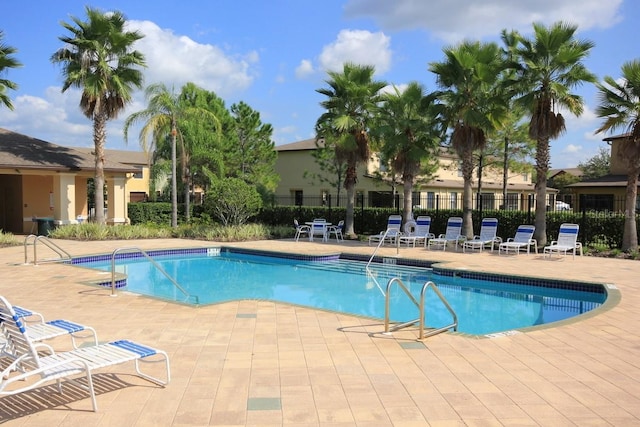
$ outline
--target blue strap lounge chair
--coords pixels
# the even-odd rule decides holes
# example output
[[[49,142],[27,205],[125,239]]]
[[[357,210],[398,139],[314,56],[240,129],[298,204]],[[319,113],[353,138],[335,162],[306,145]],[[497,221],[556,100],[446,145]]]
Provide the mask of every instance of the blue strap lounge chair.
[[[508,238],[507,241],[499,244],[499,255],[503,252],[507,254],[512,253],[519,254],[521,250],[525,250],[528,255],[532,246],[534,249],[534,253],[537,253],[537,241],[533,237],[535,226],[531,225],[519,225],[515,235],[513,238]]]
[[[373,242],[382,243],[383,246],[385,243],[394,244],[396,243],[396,239],[400,236],[401,230],[402,216],[393,214],[388,217],[387,226],[386,230],[381,231],[378,234],[369,236],[368,241],[369,245]]]
[[[549,246],[544,247],[543,252],[543,257],[554,255],[552,254],[563,255],[567,255],[568,252],[571,252],[574,258],[578,250],[580,251],[580,255],[582,255],[582,244],[577,241],[579,228],[578,224],[563,223],[560,227],[559,234],[557,240],[551,242]]]
[[[93,328],[88,326],[62,319],[58,319],[45,322],[44,317],[40,313],[17,306],[13,306],[17,316],[23,320],[27,334],[33,343],[35,343],[48,340],[66,335],[70,337],[74,349],[78,347],[76,338],[92,338],[93,344],[97,346],[98,342],[97,333]],[[0,334],[0,355],[3,356],[14,357],[8,350],[6,341],[3,335]]]
[[[103,344],[88,346],[64,352],[56,352],[49,346],[43,343],[34,344],[27,332],[23,318],[19,317],[13,307],[4,297],[0,296],[0,330],[6,341],[6,345],[14,357],[13,361],[4,367],[0,374],[0,395],[13,395],[36,388],[47,382],[56,381],[60,393],[62,389],[62,379],[73,382],[74,379],[82,376],[86,377],[87,385],[76,383],[79,387],[86,389],[90,395],[94,411],[98,411],[92,377],[92,373],[97,369],[133,361],[138,375],[157,384],[164,386],[170,381],[170,372],[168,356],[165,352],[132,341],[122,340]],[[140,361],[151,362],[164,362],[166,371],[166,379],[156,378],[141,372],[139,365]]]
[[[463,221],[461,217],[449,217],[446,230],[444,234],[440,234],[437,238],[430,239],[428,242],[428,249],[435,248],[441,248],[444,252],[448,243],[455,243],[455,247],[465,238],[461,235],[462,229],[462,223]]]
[[[434,234],[430,232],[431,218],[430,216],[417,216],[415,223],[415,227],[412,233],[400,236],[400,243],[406,243],[408,247],[410,245],[415,247],[416,244],[422,243],[425,248],[429,239],[435,238]]]
[[[480,234],[473,237],[473,239],[464,241],[463,246],[463,252],[466,252],[466,249],[477,250],[482,251],[486,246],[490,245],[493,252],[494,246],[502,242],[501,238],[497,236],[497,232],[498,222],[497,218],[485,218],[482,220]]]

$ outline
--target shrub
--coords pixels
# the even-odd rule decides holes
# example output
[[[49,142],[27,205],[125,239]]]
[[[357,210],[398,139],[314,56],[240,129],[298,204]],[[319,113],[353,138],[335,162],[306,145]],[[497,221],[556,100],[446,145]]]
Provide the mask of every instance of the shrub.
[[[204,211],[211,216],[220,220],[223,225],[241,225],[245,223],[252,217],[257,215],[262,205],[262,199],[256,188],[237,178],[229,178],[215,182],[209,191],[204,203]]]

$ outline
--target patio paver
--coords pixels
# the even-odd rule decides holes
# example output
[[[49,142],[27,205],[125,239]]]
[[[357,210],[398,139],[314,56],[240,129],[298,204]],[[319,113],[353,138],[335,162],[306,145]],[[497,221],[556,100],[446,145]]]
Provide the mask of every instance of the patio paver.
[[[52,384],[17,396],[0,397],[0,423],[9,426],[63,426],[74,425],[123,426],[282,425],[301,426],[580,425],[640,425],[640,262],[587,257],[542,259],[542,255],[497,256],[497,252],[467,254],[402,247],[400,256],[440,261],[452,268],[606,283],[620,291],[621,299],[614,306],[558,325],[484,338],[447,333],[428,338],[420,345],[415,328],[383,336],[384,322],[268,301],[237,301],[195,308],[121,292],[113,298],[108,290],[84,284],[101,274],[91,270],[56,264],[24,265],[23,246],[0,249],[0,293],[14,303],[43,313],[48,319],[66,318],[95,327],[101,341],[123,338],[137,340],[165,350],[171,359],[172,382],[163,389],[134,376],[134,368],[122,365],[100,371],[96,377],[99,412],[91,413],[91,402],[80,389],[64,386],[65,394],[59,395]],[[289,240],[234,243],[239,246],[304,253],[333,253],[337,251],[368,254],[374,250],[365,243],[297,242]],[[108,253],[119,247],[131,247],[128,241],[77,242],[55,241],[72,255]],[[145,249],[216,245],[209,242],[165,239],[135,241],[135,246]],[[384,247],[379,253],[393,258],[399,249]],[[61,351],[70,344],[61,338],[52,344]]]

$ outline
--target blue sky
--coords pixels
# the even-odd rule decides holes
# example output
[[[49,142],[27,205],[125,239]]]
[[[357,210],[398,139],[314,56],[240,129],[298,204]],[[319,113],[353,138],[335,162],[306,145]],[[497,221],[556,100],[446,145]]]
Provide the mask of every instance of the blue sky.
[[[414,80],[424,84],[428,90],[436,90],[434,78],[428,70],[429,63],[443,59],[442,49],[464,39],[498,40],[501,28],[514,29],[530,35],[532,22],[551,23],[560,19],[578,25],[579,37],[594,41],[595,47],[586,61],[587,67],[601,79],[605,74],[617,78],[624,62],[638,57],[636,25],[640,16],[640,3],[635,0],[345,0],[272,0],[218,1],[198,0],[141,2],[115,1],[93,1],[90,6],[105,10],[120,10],[127,18],[129,27],[146,35],[135,47],[146,55],[145,84],[162,82],[178,91],[188,81],[215,92],[229,105],[242,100],[261,113],[262,122],[273,124],[275,144],[279,145],[313,137],[314,124],[323,111],[319,105],[323,98],[315,90],[325,86],[326,70],[339,70],[346,61],[375,65],[377,72],[376,78],[398,86]],[[0,126],[61,145],[92,147],[92,124],[79,111],[79,92],[71,89],[62,94],[60,68],[50,63],[50,56],[63,45],[57,37],[68,34],[59,23],[75,16],[86,20],[85,1],[10,1],[4,5],[0,28],[5,32],[4,42],[18,49],[16,57],[24,66],[10,71],[4,76],[20,85],[18,90],[9,92],[16,110],[0,109]],[[552,143],[551,168],[572,167],[596,154],[600,147],[607,147],[600,135],[593,135],[600,122],[593,114],[598,102],[596,89],[591,85],[575,89],[586,101],[585,113],[579,118],[566,114],[568,132]],[[134,132],[126,145],[122,135],[122,123],[129,114],[145,108],[145,101],[141,90],[126,111],[108,125],[107,148],[136,150],[140,147]]]

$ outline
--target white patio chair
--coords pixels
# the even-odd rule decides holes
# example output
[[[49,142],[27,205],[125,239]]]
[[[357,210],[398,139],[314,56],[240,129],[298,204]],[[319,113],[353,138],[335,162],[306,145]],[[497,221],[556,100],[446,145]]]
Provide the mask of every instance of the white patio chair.
[[[344,220],[340,220],[337,225],[333,225],[328,227],[327,230],[327,234],[329,239],[330,239],[332,234],[335,235],[337,243],[344,241],[343,234]]]
[[[429,239],[435,238],[434,234],[430,232],[431,218],[430,216],[418,216],[415,221],[415,226],[414,231],[410,234],[406,234],[399,237],[400,241],[400,244],[405,243],[414,247],[416,246],[416,244],[422,243],[425,248]]]
[[[59,392],[62,392],[62,379],[69,381],[87,390],[91,398],[93,410],[98,411],[92,377],[93,370],[127,362],[134,361],[137,374],[143,378],[163,386],[169,383],[170,379],[169,359],[165,352],[130,341],[124,340],[84,347],[64,352],[55,352],[52,347],[43,343],[33,343],[28,334],[23,319],[18,316],[14,308],[4,297],[0,296],[0,330],[5,339],[9,350],[15,359],[0,372],[0,395],[13,395],[36,388],[45,383],[52,381],[57,381]],[[139,361],[152,362],[165,362],[166,380],[160,379],[141,372],[139,366]],[[87,385],[76,384],[74,380],[80,376],[86,377]]]
[[[401,228],[402,216],[393,214],[388,217],[387,226],[386,230],[381,231],[379,234],[369,236],[368,241],[369,245],[373,242],[380,243],[382,240],[382,246],[386,243],[392,244],[396,244],[396,239],[400,236],[401,232],[400,230]]]
[[[582,255],[582,244],[577,241],[579,228],[578,224],[563,223],[561,224],[557,240],[551,242],[549,246],[544,247],[543,252],[543,258],[554,254],[561,255],[567,255],[568,252],[571,252],[574,258],[578,250],[580,251],[580,255]]]
[[[461,235],[462,227],[462,217],[452,217],[448,219],[446,231],[445,234],[440,234],[437,238],[433,238],[428,241],[428,249],[435,248],[441,248],[444,252],[448,243],[455,243],[456,247],[465,237]]]
[[[497,232],[498,222],[497,218],[483,218],[481,225],[480,235],[475,235],[473,239],[464,241],[463,246],[463,252],[466,252],[466,249],[477,250],[482,251],[486,246],[491,245],[491,251],[493,251],[496,244],[502,243],[502,239],[497,236]]]
[[[303,224],[299,224],[298,220],[294,219],[295,232],[295,236],[294,237],[296,241],[297,242],[301,236],[305,236],[309,237],[311,229],[310,226]]]
[[[519,254],[521,250],[525,249],[528,255],[532,246],[534,249],[534,253],[537,253],[537,241],[533,237],[535,230],[535,226],[531,225],[519,225],[515,235],[513,238],[508,238],[506,242],[499,244],[499,254],[502,254],[503,250],[506,254],[512,253]]]

